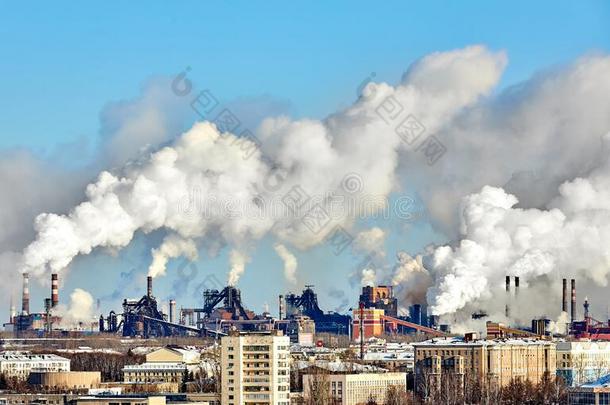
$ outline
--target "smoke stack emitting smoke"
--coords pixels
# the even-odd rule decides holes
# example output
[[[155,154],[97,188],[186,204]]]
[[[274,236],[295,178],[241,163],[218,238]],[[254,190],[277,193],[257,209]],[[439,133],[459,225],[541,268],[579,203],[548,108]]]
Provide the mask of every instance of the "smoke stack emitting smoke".
[[[574,128],[594,140],[610,128],[610,118],[600,112],[608,110],[610,57],[587,57],[563,72],[527,83],[515,106],[494,102],[476,103],[494,89],[506,64],[506,56],[478,46],[430,55],[412,65],[396,88],[384,83],[368,83],[355,105],[322,121],[310,120],[292,121],[285,117],[265,120],[257,134],[263,141],[265,158],[259,150],[245,160],[243,150],[252,142],[227,133],[221,135],[211,123],[199,123],[169,145],[114,174],[104,171],[86,190],[87,199],[64,215],[40,214],[35,220],[36,239],[24,250],[22,272],[37,276],[64,271],[76,256],[88,254],[97,247],[120,249],[130,244],[136,230],[148,233],[162,228],[168,233],[161,245],[153,249],[149,277],[165,275],[167,260],[181,256],[196,259],[198,242],[212,242],[216,246],[229,245],[229,285],[237,284],[249,259],[245,252],[268,234],[280,245],[288,244],[304,250],[322,242],[326,234],[312,232],[297,219],[280,213],[263,216],[233,215],[213,209],[228,204],[256,213],[260,202],[280,197],[296,186],[316,195],[336,194],[355,199],[370,196],[386,199],[400,182],[396,168],[403,166],[426,179],[422,196],[435,223],[450,226],[461,196],[460,241],[455,245],[437,247],[425,255],[426,269],[420,256],[400,257],[393,276],[401,286],[405,279],[417,280],[418,289],[409,290],[404,299],[421,299],[426,291],[430,310],[435,315],[452,314],[475,304],[492,302],[507,272],[523,279],[525,287],[553,271],[568,272],[580,265],[591,279],[603,283],[607,271],[605,251],[594,246],[607,246],[603,236],[610,234],[609,202],[605,193],[609,168],[605,161],[582,179],[567,171],[547,180],[552,183],[564,182],[559,189],[534,205],[545,209],[529,209],[527,200],[517,209],[518,198],[502,189],[482,184],[505,184],[516,170],[533,169],[545,174],[547,146],[569,144]],[[379,105],[390,97],[398,101],[405,111],[425,124],[427,133],[438,134],[452,151],[433,166],[431,179],[418,168],[422,158],[408,147],[380,113]],[[507,165],[485,173],[461,156],[514,156],[513,150],[524,151]],[[357,173],[362,177],[363,189],[359,194],[344,193],[340,186],[346,173]],[[521,122],[524,128],[506,143],[507,122],[494,122],[495,117],[506,117],[512,122]],[[540,125],[551,110],[566,129]],[[351,227],[353,218],[333,218],[327,229],[340,225]],[[537,134],[543,152],[522,146]],[[496,131],[500,136],[479,142],[477,135]],[[211,200],[216,204],[203,214],[197,210]],[[587,104],[561,94],[582,94]],[[582,162],[598,162],[584,151]],[[284,263],[288,279],[292,279],[292,267]],[[564,167],[581,167],[574,159]],[[601,241],[585,245],[595,234]],[[578,142],[579,147],[586,149],[590,143]],[[595,120],[587,119],[591,106]],[[522,116],[522,110],[540,112]],[[271,183],[279,186],[272,190],[264,186]],[[590,148],[599,154],[598,145]]]

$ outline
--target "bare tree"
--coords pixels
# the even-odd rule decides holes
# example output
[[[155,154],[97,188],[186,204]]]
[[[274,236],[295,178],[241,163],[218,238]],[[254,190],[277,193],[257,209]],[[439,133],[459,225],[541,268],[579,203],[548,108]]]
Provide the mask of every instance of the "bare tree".
[[[410,397],[406,391],[403,387],[394,385],[390,385],[387,389],[385,394],[385,398],[384,405],[408,405],[413,403]]]
[[[305,397],[305,405],[332,405],[334,402],[333,398],[331,394],[328,374],[327,370],[317,369],[314,373],[310,374],[308,380],[308,396]]]

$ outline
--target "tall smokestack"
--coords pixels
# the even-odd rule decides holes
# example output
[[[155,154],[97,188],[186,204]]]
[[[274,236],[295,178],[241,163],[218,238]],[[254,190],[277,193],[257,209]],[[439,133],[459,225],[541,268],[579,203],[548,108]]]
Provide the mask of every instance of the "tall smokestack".
[[[576,286],[575,279],[571,279],[571,322],[575,321],[576,315]]]
[[[562,283],[563,281],[562,300],[562,312],[568,313],[568,300],[567,295],[568,297],[567,283],[567,279],[563,277]]]
[[[284,299],[283,295],[279,295],[279,320],[282,320],[284,317]]]
[[[55,308],[59,303],[58,286],[58,275],[54,272],[51,276],[51,308]]]
[[[23,281],[22,302],[22,314],[27,316],[30,312],[30,307],[29,303],[30,299],[29,288],[29,277],[28,273],[23,273]]]
[[[14,297],[11,293],[10,306],[10,323],[13,324],[14,324],[14,320],[17,314],[16,315],[16,310],[14,301]]]
[[[152,297],[152,278],[153,277],[149,276],[147,278],[147,295],[149,298]]]
[[[505,312],[505,316],[508,317],[510,316],[510,310],[509,306],[510,296],[510,276],[506,276],[505,280],[506,300]]]
[[[519,292],[519,283],[520,281],[518,276],[516,276],[514,277],[515,293],[515,297],[517,297]]]
[[[176,311],[176,302],[174,299],[170,299],[169,304],[169,322],[172,323],[176,323],[176,317],[175,319]]]

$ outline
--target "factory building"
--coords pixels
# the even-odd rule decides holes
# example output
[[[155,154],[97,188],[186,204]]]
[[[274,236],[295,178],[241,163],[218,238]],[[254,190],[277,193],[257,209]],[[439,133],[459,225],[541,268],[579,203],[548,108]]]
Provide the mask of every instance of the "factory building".
[[[557,376],[561,377],[565,380],[566,384],[572,387],[597,380],[602,377],[610,373],[610,342],[573,341],[571,342],[557,342]]]
[[[315,329],[317,333],[349,334],[351,320],[349,316],[333,312],[325,313],[319,306],[317,296],[313,289],[313,285],[307,285],[300,296],[292,293],[280,298],[280,318],[284,318],[290,320],[297,316],[306,316],[315,322]]]
[[[26,352],[7,351],[0,354],[0,373],[8,377],[14,377],[26,380],[29,376],[31,371],[67,372],[70,371],[70,360],[53,354],[33,354]]]
[[[398,316],[398,300],[393,294],[393,286],[366,286],[362,288],[362,292],[358,301],[364,303],[365,308],[370,308],[383,309],[385,314],[389,316],[396,317]]]
[[[45,312],[39,313],[32,313],[30,307],[30,301],[29,274],[23,272],[22,301],[21,311],[18,315],[11,304],[11,312],[8,324],[4,324],[5,330],[15,332],[18,334],[29,331],[42,331],[51,332],[54,324],[61,323],[61,318],[53,315],[53,311],[59,303],[59,282],[57,273],[51,274],[51,292],[50,297],[43,300]]]
[[[280,331],[246,333],[234,330],[221,339],[221,366],[222,372],[221,403],[225,405],[234,405],[248,403],[282,405],[290,405],[290,353],[289,349],[290,341],[288,336],[284,336]]]
[[[328,384],[330,393],[334,400],[333,404],[348,405],[366,404],[371,397],[379,404],[385,403],[386,397],[386,393],[389,387],[394,386],[398,387],[401,391],[406,391],[406,373],[362,373],[358,374],[346,373],[338,373],[325,375],[324,379]],[[304,398],[309,398],[310,394],[310,388],[315,380],[318,376],[315,374],[304,374],[303,379]]]
[[[385,332],[385,325],[383,319],[384,313],[384,309],[368,308],[364,308],[361,310],[357,308],[353,310],[353,339],[357,341],[360,337],[361,329],[365,339],[373,337],[381,337]],[[360,327],[361,316],[362,318],[362,327]]]
[[[492,384],[498,386],[506,386],[512,379],[519,378],[537,384],[546,372],[553,376],[556,372],[556,351],[555,344],[549,341],[529,339],[475,340],[473,334],[467,334],[466,338],[440,338],[418,343],[413,343],[415,362],[415,388],[420,392],[439,388],[446,378],[458,380],[458,386],[462,386],[467,381],[467,377],[476,379],[480,384]]]

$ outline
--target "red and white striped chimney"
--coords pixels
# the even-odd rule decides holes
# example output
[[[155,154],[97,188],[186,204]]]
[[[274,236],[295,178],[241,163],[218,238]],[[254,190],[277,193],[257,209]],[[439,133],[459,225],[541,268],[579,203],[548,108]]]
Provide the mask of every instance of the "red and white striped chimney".
[[[58,274],[54,272],[51,276],[51,308],[55,308],[59,303],[58,286]]]

